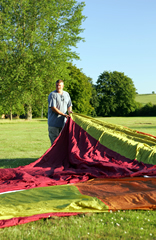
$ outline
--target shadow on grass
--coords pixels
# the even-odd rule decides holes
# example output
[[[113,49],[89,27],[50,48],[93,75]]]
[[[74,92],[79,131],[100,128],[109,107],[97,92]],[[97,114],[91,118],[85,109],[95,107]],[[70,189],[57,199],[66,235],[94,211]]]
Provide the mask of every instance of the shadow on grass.
[[[146,128],[144,129],[149,128],[156,129],[156,126],[149,126],[145,125],[147,126],[137,126],[137,128]]]
[[[38,119],[40,120],[36,120],[42,122],[47,122],[47,119]]]
[[[133,127],[133,129],[138,129],[136,130],[143,129],[156,129],[156,126],[137,126]]]
[[[29,164],[37,160],[39,158],[16,158],[14,159],[0,159],[0,168],[15,168],[19,166],[24,166]]]

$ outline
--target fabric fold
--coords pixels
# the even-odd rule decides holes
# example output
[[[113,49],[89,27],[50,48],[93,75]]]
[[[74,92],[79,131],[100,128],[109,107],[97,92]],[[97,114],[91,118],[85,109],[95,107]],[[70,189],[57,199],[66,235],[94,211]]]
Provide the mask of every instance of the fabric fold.
[[[30,219],[36,220],[46,216],[50,216],[57,214],[60,216],[73,215],[82,212],[96,212],[120,209],[155,209],[155,203],[156,151],[156,137],[120,126],[99,121],[95,119],[78,114],[73,114],[67,121],[61,133],[52,146],[37,160],[28,165],[10,169],[0,169],[0,194],[0,212],[0,226],[4,227],[31,221]],[[60,189],[60,195],[56,197],[54,193],[56,188]],[[8,191],[16,191],[21,190],[23,191],[9,193]],[[146,181],[145,175],[151,178]],[[110,193],[109,188],[115,190]],[[121,191],[121,196],[116,194]],[[79,197],[74,200],[74,196]],[[25,197],[27,192],[29,196]],[[138,185],[137,192],[135,190]],[[116,193],[115,189],[118,189]]]

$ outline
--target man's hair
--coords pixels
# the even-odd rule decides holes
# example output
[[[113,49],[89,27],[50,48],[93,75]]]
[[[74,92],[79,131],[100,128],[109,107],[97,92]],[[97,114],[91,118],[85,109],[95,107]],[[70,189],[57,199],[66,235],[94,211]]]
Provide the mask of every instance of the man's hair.
[[[63,80],[59,79],[56,81],[56,85],[58,83],[63,83],[64,84]]]

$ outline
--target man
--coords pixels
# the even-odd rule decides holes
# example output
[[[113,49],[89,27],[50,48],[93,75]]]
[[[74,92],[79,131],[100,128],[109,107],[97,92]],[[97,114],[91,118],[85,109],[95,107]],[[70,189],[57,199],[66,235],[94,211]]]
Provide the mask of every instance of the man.
[[[70,96],[68,92],[64,91],[63,90],[64,84],[63,80],[57,80],[56,83],[56,90],[55,90],[49,94],[48,99],[48,125],[49,137],[52,145],[54,141],[58,136],[64,126],[67,119],[72,111],[72,104]],[[67,115],[67,111],[68,109],[68,113]]]

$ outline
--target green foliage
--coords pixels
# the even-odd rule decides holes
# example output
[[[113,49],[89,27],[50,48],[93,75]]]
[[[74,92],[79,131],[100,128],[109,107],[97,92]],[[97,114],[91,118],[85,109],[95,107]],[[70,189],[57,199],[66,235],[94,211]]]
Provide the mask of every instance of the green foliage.
[[[0,117],[1,119],[1,115],[4,114],[4,111],[2,106],[0,104]]]
[[[42,102],[44,103],[38,104],[38,101],[35,101],[32,107],[32,114],[33,118],[42,117],[40,118],[46,117],[47,119],[48,113],[47,98],[48,98],[47,96],[46,101]]]
[[[92,96],[90,100],[90,103],[93,108],[91,115],[91,116],[96,117],[97,115],[97,109],[99,106],[99,100],[96,89],[96,85],[93,85],[92,83]]]
[[[130,116],[156,116],[156,94],[152,93],[154,94],[140,94],[136,95],[136,98],[135,99],[137,103],[136,106],[136,110],[132,113],[130,113]]]
[[[84,74],[81,70],[71,64],[70,64],[68,68],[69,72],[70,80],[65,80],[65,84],[66,88],[70,95],[72,100],[73,107],[73,111],[80,113],[91,115],[91,114],[94,109],[91,105],[90,102],[90,100],[92,96],[92,86],[91,79]]]
[[[85,18],[82,14],[82,11],[84,7],[84,2],[78,2],[75,0],[47,0],[43,1],[39,0],[23,0],[19,1],[13,0],[2,0],[0,4],[0,14],[1,18],[0,25],[0,73],[1,80],[0,99],[5,108],[11,111],[17,111],[22,113],[25,105],[31,110],[32,106],[37,102],[42,107],[47,99],[47,94],[51,91],[51,87],[60,76],[68,77],[68,73],[67,68],[68,62],[74,58],[78,59],[79,58],[76,52],[72,50],[81,39],[83,38],[79,36],[82,31],[81,25]]]
[[[152,111],[154,110],[154,107],[152,103],[150,102],[148,103],[144,106],[143,107],[141,110],[144,116],[145,113],[145,116],[155,116],[156,115],[156,111]]]
[[[99,106],[97,110],[97,114],[103,116],[124,116],[135,110],[136,104],[135,100],[136,92],[132,79],[124,75],[124,73],[118,72],[116,71],[112,72],[104,71],[99,77],[97,81],[97,92],[99,100]]]
[[[140,103],[137,103],[137,107],[138,106],[135,111],[131,114],[129,115],[134,116],[156,116],[156,104],[153,105],[150,101],[149,103],[148,103],[144,105]]]

